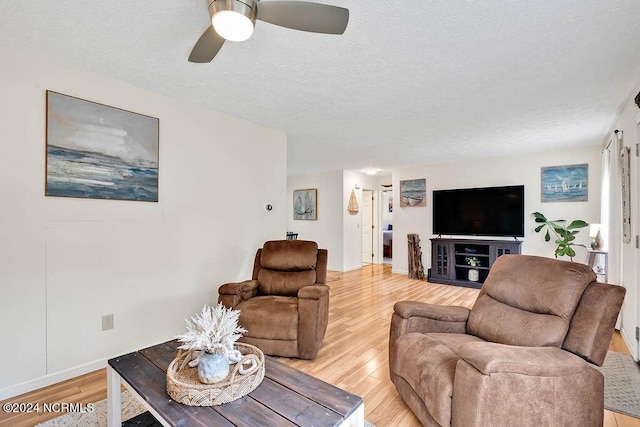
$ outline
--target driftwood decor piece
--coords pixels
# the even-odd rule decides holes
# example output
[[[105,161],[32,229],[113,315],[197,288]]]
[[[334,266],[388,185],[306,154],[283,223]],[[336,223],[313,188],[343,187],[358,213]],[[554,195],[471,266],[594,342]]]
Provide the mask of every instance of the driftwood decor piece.
[[[408,275],[410,279],[424,280],[425,278],[424,270],[422,262],[422,254],[420,244],[420,239],[418,234],[407,234],[408,242]]]

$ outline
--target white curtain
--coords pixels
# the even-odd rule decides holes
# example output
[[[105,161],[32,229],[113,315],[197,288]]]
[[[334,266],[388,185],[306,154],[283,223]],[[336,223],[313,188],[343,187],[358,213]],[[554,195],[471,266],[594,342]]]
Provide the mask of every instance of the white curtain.
[[[602,234],[604,245],[604,249],[608,251],[608,282],[614,284],[622,284],[622,174],[620,165],[622,144],[622,132],[612,134],[610,141],[602,154],[602,185],[601,212]]]

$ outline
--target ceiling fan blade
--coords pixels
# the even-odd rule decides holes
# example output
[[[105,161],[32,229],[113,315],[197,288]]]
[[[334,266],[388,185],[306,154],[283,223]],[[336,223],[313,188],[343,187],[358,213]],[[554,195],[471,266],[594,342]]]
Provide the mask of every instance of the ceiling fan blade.
[[[219,36],[211,25],[201,36],[194,46],[188,59],[189,62],[198,63],[206,63],[211,62],[226,40]]]
[[[347,26],[349,18],[349,10],[345,8],[309,2],[301,1],[273,0],[275,1],[266,1],[258,3],[257,19],[276,25],[297,30],[319,33],[334,34],[343,34]]]

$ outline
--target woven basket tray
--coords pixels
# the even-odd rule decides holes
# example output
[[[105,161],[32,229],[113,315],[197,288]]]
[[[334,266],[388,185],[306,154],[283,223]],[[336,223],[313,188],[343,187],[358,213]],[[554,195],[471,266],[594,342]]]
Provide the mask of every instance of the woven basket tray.
[[[219,405],[233,401],[242,397],[254,390],[263,380],[265,373],[265,364],[263,351],[254,346],[242,343],[236,343],[234,347],[244,355],[241,361],[230,366],[230,373],[224,381],[213,384],[204,384],[199,381],[197,367],[191,368],[186,364],[181,368],[184,358],[188,357],[188,353],[179,353],[169,366],[167,372],[167,391],[170,397],[177,402],[191,406],[212,406]],[[238,371],[241,362],[246,364],[252,359],[257,361],[257,367],[244,375],[241,375]]]

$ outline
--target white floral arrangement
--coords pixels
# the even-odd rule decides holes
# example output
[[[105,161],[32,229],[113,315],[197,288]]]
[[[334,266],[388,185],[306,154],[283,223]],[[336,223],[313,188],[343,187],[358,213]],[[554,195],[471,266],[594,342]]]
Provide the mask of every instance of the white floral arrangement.
[[[229,357],[234,353],[234,344],[248,330],[238,325],[240,311],[226,308],[221,302],[214,309],[205,304],[200,314],[186,320],[187,332],[176,337],[183,344],[177,348],[193,352],[195,351],[213,354],[219,354]]]

